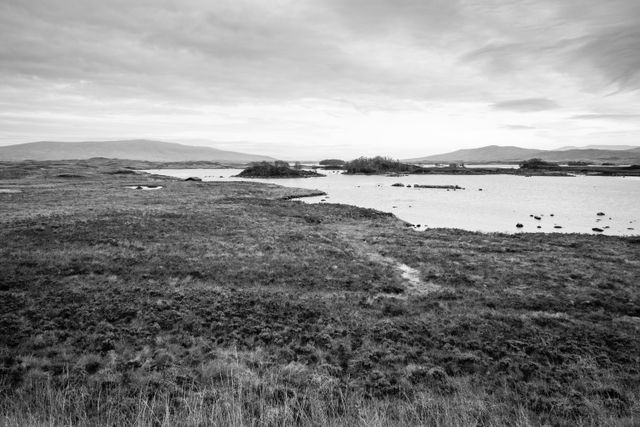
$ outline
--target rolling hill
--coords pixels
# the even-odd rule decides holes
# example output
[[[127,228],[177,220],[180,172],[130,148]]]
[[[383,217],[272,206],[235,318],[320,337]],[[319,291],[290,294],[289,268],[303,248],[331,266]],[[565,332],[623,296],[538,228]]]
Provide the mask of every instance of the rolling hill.
[[[63,142],[53,141],[44,141],[5,146],[0,147],[0,160],[9,161],[34,160],[59,160],[86,159],[98,157],[161,162],[184,161],[214,161],[232,163],[246,163],[256,161],[273,161],[272,157],[221,150],[208,147],[184,145],[176,143],[148,140],[123,140],[118,141]]]
[[[474,149],[462,149],[448,153],[410,159],[404,160],[408,162],[474,162],[503,162],[518,161],[535,157],[541,151],[534,149],[528,149],[512,146],[502,146],[493,145]]]
[[[636,164],[640,163],[640,147],[627,150],[586,149],[582,148],[555,150],[545,150],[527,149],[511,146],[499,146],[493,145],[479,148],[458,150],[448,153],[403,160],[412,163],[447,163],[451,162],[474,163],[509,162],[518,162],[534,158],[539,158],[543,160],[559,162],[578,161],[583,161],[601,163]]]
[[[640,151],[636,150],[612,150],[590,149],[574,149],[562,151],[542,151],[534,156],[543,160],[556,162],[579,161],[610,163],[625,164],[636,164],[640,163]]]
[[[579,149],[589,149],[612,150],[628,150],[640,148],[640,147],[629,145],[589,145],[585,146],[566,146],[558,148],[552,151],[563,151]]]

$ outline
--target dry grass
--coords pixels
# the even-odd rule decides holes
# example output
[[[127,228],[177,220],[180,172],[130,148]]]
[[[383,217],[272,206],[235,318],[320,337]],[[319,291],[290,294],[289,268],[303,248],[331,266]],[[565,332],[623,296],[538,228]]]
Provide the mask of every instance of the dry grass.
[[[81,426],[112,425],[161,426],[255,426],[305,425],[332,426],[354,425],[376,426],[433,425],[437,426],[502,425],[532,426],[524,408],[513,413],[506,403],[493,403],[490,397],[472,388],[467,379],[458,379],[453,393],[422,392],[410,398],[406,396],[372,399],[353,391],[345,391],[333,378],[312,372],[303,364],[294,363],[274,368],[261,375],[247,366],[242,360],[247,357],[255,364],[256,355],[240,355],[234,351],[222,352],[217,359],[199,367],[204,382],[202,386],[179,384],[163,375],[146,382],[138,380],[134,391],[118,382],[108,387],[95,383],[78,384],[73,372],[57,378],[56,384],[45,374],[31,374],[15,392],[15,399],[5,402],[0,411],[2,425],[76,425]]]

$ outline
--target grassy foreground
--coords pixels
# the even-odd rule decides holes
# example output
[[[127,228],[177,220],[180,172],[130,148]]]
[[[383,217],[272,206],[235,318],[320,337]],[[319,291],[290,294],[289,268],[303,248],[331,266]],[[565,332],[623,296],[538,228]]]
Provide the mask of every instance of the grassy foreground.
[[[95,168],[59,163],[0,168],[0,425],[136,425],[140,426],[275,425],[483,425],[592,425],[631,426],[640,425],[640,238],[558,234],[486,234],[439,229],[416,232],[392,216],[375,211],[334,204],[309,205],[284,199],[307,191],[255,183],[187,182],[130,173],[116,165]],[[138,185],[161,185],[163,189],[146,191],[126,188]],[[407,276],[403,264],[415,270]]]

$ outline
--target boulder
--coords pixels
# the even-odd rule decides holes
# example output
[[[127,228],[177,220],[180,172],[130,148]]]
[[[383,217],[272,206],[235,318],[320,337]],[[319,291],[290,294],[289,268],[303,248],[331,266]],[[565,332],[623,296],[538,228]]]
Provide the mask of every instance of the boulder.
[[[592,228],[592,231],[597,232],[603,232],[604,230],[600,228],[596,227]]]
[[[524,227],[522,223],[517,223],[516,226],[516,228],[522,228]]]
[[[395,183],[390,186],[394,187],[405,187],[405,185],[401,183]]]

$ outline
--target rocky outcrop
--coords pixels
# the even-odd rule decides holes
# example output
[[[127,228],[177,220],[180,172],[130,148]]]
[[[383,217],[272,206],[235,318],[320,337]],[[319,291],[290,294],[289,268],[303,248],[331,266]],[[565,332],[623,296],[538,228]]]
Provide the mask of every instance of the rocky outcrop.
[[[426,185],[414,184],[414,188],[438,189],[457,190],[464,190],[464,188],[457,185]]]

